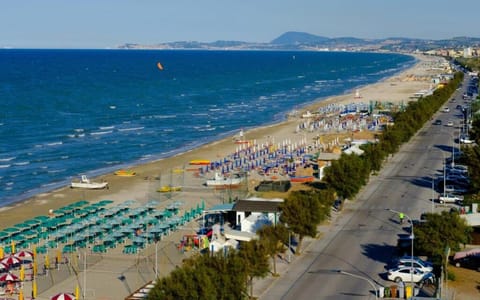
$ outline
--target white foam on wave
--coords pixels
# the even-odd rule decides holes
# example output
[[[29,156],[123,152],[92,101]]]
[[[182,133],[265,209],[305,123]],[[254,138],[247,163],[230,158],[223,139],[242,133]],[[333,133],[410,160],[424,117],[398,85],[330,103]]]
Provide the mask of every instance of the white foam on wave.
[[[176,118],[178,116],[176,115],[152,115],[151,118],[162,119]]]
[[[28,161],[23,161],[21,162],[17,162],[13,164],[17,166],[22,166],[30,164],[30,162]]]
[[[103,135],[112,133],[114,131],[109,130],[107,131],[103,131],[91,132],[90,135]]]
[[[48,170],[47,173],[52,174],[64,172],[67,170],[65,169],[57,169],[55,170]]]
[[[0,168],[8,168],[12,165],[8,164],[2,164],[4,165],[0,165]]]
[[[117,130],[121,132],[128,131],[135,131],[144,129],[144,127],[142,126],[141,127],[137,127],[125,128],[121,128]]]
[[[53,146],[62,145],[63,143],[62,141],[59,141],[55,142],[47,143],[44,145],[49,146]]]
[[[9,157],[7,158],[0,158],[0,162],[7,162],[12,160],[16,158],[17,157]]]
[[[116,127],[112,125],[110,126],[100,126],[99,129],[102,130],[110,130]]]

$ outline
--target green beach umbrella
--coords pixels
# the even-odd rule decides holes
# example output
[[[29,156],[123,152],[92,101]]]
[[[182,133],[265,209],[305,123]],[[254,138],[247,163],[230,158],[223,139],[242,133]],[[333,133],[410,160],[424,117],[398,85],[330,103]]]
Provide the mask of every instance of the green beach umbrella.
[[[21,232],[20,231],[20,229],[18,228],[13,227],[9,227],[9,228],[4,229],[3,232],[6,232],[10,234],[15,233]]]

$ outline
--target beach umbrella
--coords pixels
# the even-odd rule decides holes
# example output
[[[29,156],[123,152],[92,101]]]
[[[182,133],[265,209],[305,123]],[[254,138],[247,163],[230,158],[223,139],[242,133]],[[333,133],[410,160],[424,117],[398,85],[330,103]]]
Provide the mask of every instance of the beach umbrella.
[[[33,258],[34,256],[33,252],[27,250],[23,250],[14,254],[14,256],[22,260],[30,258]]]
[[[80,289],[78,285],[76,285],[75,290],[75,297],[77,300],[80,299]]]
[[[8,271],[9,267],[10,266],[4,263],[0,262],[0,272],[4,272]]]
[[[75,295],[68,293],[60,293],[56,295],[52,297],[51,296],[51,300],[76,300]]]
[[[19,292],[18,296],[18,300],[24,300],[23,291],[23,289],[20,289]]]
[[[16,264],[20,263],[20,259],[19,259],[13,255],[9,255],[11,256],[6,257],[0,261],[1,262],[10,266]]]
[[[0,247],[0,259],[3,259],[4,257],[4,248],[2,247]]]
[[[14,281],[18,281],[19,279],[19,277],[11,273],[5,273],[0,276],[0,282]]]

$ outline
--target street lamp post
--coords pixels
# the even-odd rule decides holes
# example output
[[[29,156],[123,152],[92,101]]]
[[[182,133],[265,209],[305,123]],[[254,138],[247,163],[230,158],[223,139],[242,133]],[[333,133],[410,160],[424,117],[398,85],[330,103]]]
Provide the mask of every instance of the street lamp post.
[[[155,279],[159,278],[158,277],[158,240],[156,237],[155,242]]]
[[[432,195],[431,200],[431,212],[432,214],[434,213],[435,203],[434,205],[435,201],[435,195],[434,191],[435,193],[434,186],[434,177],[432,174],[432,180],[431,195]]]
[[[388,211],[398,214],[402,213],[408,220],[410,222],[411,228],[411,264],[410,271],[411,279],[411,283],[412,293],[413,291],[413,286],[414,282],[413,282],[414,262],[414,228],[412,219],[406,214],[403,213],[392,209],[389,209],[387,208]]]
[[[378,291],[377,287],[374,282],[366,277],[351,273],[346,271],[340,270],[333,270],[333,272],[353,277],[367,281],[374,289],[375,295],[375,299],[378,299]]]

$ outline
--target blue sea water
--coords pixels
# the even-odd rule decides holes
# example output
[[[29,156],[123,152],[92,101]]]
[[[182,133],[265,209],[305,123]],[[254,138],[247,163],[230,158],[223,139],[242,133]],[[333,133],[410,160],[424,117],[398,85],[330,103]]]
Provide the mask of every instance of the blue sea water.
[[[396,54],[330,52],[248,51],[160,51],[104,50],[32,50],[2,49],[0,56],[0,206],[24,199],[38,193],[65,185],[80,174],[98,175],[122,167],[173,155],[237,132],[242,128],[246,129],[280,121],[289,111],[302,107],[316,99],[344,93],[357,87],[379,81],[412,65],[415,61],[414,57]],[[164,70],[157,68],[158,62],[162,63]]]

